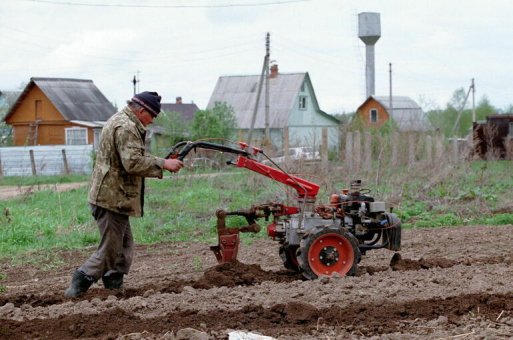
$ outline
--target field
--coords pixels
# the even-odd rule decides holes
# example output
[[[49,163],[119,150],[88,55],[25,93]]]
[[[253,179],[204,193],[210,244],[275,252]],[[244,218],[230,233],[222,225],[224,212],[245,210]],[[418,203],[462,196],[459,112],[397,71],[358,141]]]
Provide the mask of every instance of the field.
[[[4,255],[0,265],[0,337],[12,339],[70,339],[74,338],[107,339],[227,339],[234,330],[260,334],[279,339],[491,339],[511,338],[513,331],[513,226],[511,219],[511,175],[503,172],[508,166],[499,171],[506,178],[505,187],[489,180],[484,185],[473,179],[473,191],[464,185],[434,178],[429,191],[415,190],[419,194],[412,203],[403,202],[398,210],[407,227],[403,231],[401,251],[375,250],[364,255],[355,276],[322,278],[314,281],[306,281],[298,274],[285,270],[278,254],[278,243],[264,237],[245,237],[240,250],[238,263],[218,266],[209,246],[215,242],[210,228],[201,227],[213,221],[199,213],[194,219],[200,222],[193,228],[183,227],[189,237],[178,235],[177,229],[149,229],[148,222],[138,222],[133,229],[146,228],[146,233],[159,233],[169,238],[158,242],[145,242],[140,235],[133,267],[122,292],[107,291],[97,283],[83,296],[70,300],[62,296],[72,273],[94,250],[95,238],[89,238],[89,246],[70,245],[45,251],[34,246],[32,251],[1,246],[17,254],[11,258]],[[157,196],[158,184],[150,188],[150,215],[159,215],[160,202]],[[437,194],[441,191],[440,182],[449,192],[454,184],[461,190],[450,194],[455,199],[443,201]],[[8,208],[13,219],[19,203],[30,204],[26,195],[24,201],[10,201],[1,207]],[[72,214],[71,219],[94,233],[94,226],[81,216]],[[219,204],[229,205],[228,197],[235,199],[235,193],[216,194]],[[452,225],[433,228],[416,227],[429,220]],[[61,224],[68,225],[66,212],[60,211],[55,219]],[[210,185],[227,190],[221,179],[211,179]],[[383,189],[382,194],[393,200],[397,192]],[[418,206],[427,207],[435,201],[439,204],[416,214]],[[85,196],[85,189],[75,189],[71,195]],[[477,221],[486,218],[490,223],[464,223],[469,220]],[[402,186],[402,198],[412,200],[412,194],[406,194]],[[60,202],[73,201],[60,193]],[[195,197],[183,197],[191,205]],[[493,192],[486,191],[489,186],[495,187]],[[175,193],[181,190],[176,181]],[[174,204],[166,193],[168,204]],[[470,214],[471,209],[482,209]],[[3,216],[2,227],[7,225]]]
[[[55,339],[88,338],[113,339],[176,339],[223,339],[227,339],[230,331],[242,330],[283,339],[427,339],[452,338],[475,339],[510,338],[513,333],[513,252],[513,225],[497,227],[481,226],[407,230],[404,235],[402,259],[396,258],[391,265],[393,254],[386,250],[371,252],[362,259],[357,276],[306,281],[282,268],[276,244],[269,240],[258,240],[241,248],[240,264],[217,266],[207,244],[174,243],[138,247],[136,263],[127,280],[124,294],[110,293],[95,284],[85,296],[70,301],[61,295],[67,285],[72,271],[93,249],[60,253],[68,262],[61,267],[45,271],[29,266],[18,268],[0,268],[7,278],[2,282],[8,290],[0,298],[1,338],[18,339],[36,338]]]

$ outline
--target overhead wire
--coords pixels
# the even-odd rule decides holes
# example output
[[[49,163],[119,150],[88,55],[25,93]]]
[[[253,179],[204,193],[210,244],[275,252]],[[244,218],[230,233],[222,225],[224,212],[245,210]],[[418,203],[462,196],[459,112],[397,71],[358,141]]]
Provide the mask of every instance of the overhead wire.
[[[24,0],[31,2],[58,5],[78,6],[97,7],[131,8],[218,8],[241,7],[256,7],[277,5],[281,5],[305,2],[310,2],[311,0],[277,0],[262,2],[241,3],[221,4],[195,5],[190,4],[184,5],[164,5],[160,4],[156,5],[152,4],[117,4],[95,3],[74,2],[68,1],[44,0]]]

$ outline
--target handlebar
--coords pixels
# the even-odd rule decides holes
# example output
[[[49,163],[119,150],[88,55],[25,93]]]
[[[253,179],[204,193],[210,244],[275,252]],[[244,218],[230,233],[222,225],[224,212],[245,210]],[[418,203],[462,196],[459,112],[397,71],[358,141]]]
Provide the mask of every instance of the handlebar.
[[[238,149],[223,145],[208,142],[200,141],[193,142],[189,141],[182,141],[173,146],[165,158],[170,158],[177,159],[182,161],[189,152],[197,148],[213,150],[217,151],[230,153],[247,157],[251,156],[251,154],[244,150]]]

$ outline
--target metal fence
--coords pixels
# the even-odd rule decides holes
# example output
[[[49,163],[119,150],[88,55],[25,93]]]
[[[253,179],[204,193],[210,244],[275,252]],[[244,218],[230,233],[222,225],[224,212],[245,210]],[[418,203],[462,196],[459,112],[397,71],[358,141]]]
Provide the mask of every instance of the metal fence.
[[[93,145],[47,145],[43,146],[5,147],[0,148],[0,176],[23,176],[73,174],[90,174],[92,169],[93,149]]]

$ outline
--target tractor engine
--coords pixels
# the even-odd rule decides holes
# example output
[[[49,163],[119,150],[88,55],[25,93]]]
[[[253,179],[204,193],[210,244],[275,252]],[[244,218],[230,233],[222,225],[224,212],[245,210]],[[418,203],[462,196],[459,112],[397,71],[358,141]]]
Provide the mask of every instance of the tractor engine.
[[[351,182],[351,190],[344,189],[341,194],[335,194],[330,197],[330,206],[312,206],[295,215],[286,216],[278,214],[274,214],[274,222],[267,226],[268,235],[281,243],[280,254],[286,268],[302,272],[305,277],[312,279],[322,275],[330,275],[335,272],[341,275],[355,275],[356,265],[367,250],[383,248],[396,251],[400,250],[401,232],[400,222],[395,214],[385,212],[385,202],[376,202],[373,197],[367,195],[368,189],[361,189],[361,180]]]

